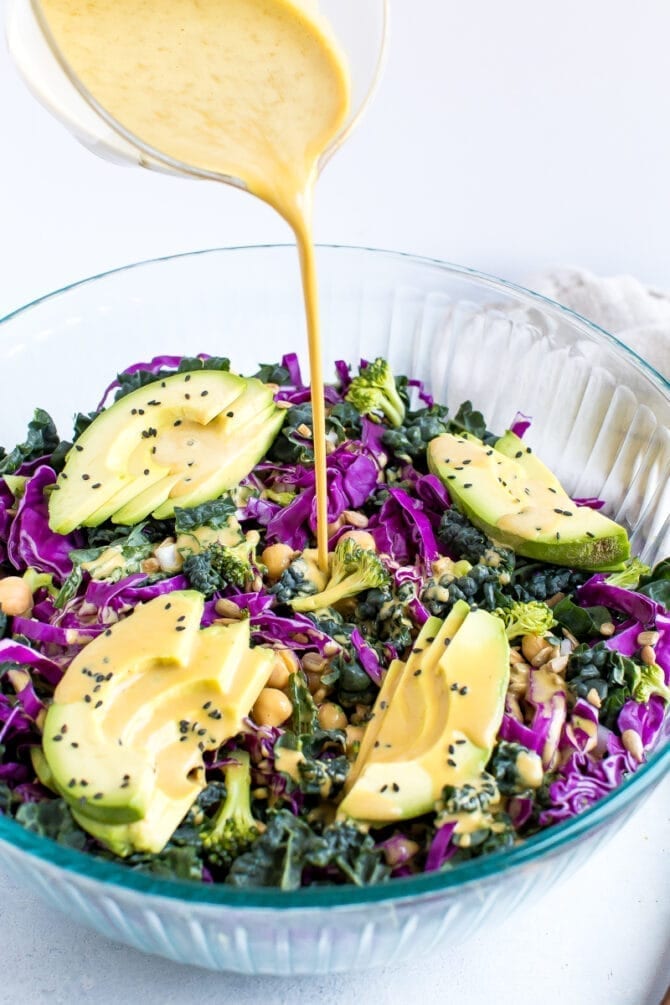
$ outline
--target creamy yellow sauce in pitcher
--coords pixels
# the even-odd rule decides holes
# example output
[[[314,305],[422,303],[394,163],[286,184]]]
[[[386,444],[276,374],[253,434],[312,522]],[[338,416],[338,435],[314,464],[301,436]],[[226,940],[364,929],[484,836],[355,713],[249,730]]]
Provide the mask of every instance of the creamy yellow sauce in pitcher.
[[[311,224],[312,193],[320,157],[343,126],[349,110],[349,78],[345,59],[312,0],[40,0],[44,16],[62,56],[97,103],[125,129],[145,145],[187,167],[241,180],[251,192],[275,208],[293,228],[298,246],[302,274],[310,361],[316,477],[319,565],[327,568],[327,541],[325,423],[316,273]]]

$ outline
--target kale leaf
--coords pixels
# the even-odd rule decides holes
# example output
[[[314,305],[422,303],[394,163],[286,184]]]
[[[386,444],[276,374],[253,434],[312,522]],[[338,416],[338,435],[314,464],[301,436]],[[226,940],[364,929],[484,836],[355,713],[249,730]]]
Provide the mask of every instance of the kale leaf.
[[[17,445],[8,453],[4,452],[0,464],[0,475],[13,474],[22,464],[53,453],[59,445],[60,441],[55,425],[50,415],[38,407],[28,425],[26,440],[22,443]]]

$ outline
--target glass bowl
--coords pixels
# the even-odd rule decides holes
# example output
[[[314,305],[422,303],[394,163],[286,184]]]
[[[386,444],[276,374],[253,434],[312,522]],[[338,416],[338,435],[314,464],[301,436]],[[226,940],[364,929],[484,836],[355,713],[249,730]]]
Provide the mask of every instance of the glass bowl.
[[[469,270],[409,256],[356,248],[320,247],[319,258],[326,372],[335,358],[387,355],[394,370],[421,378],[438,400],[456,407],[465,397],[484,410],[491,428],[504,430],[518,410],[534,417],[528,439],[573,495],[606,497],[610,514],[629,528],[634,550],[649,564],[670,552],[670,385],[646,363],[611,336],[570,311],[518,287]],[[207,968],[261,974],[314,974],[378,966],[464,939],[536,897],[586,859],[653,790],[670,763],[667,736],[633,777],[582,815],[542,832],[514,849],[462,864],[449,871],[396,880],[373,888],[321,887],[294,892],[241,890],[158,879],[61,847],[0,816],[0,865],[71,917],[138,949]],[[214,250],[143,263],[81,282],[19,310],[0,323],[0,359],[9,393],[0,398],[2,441],[9,445],[21,439],[35,404],[49,410],[65,432],[75,411],[94,409],[101,390],[117,370],[153,355],[203,352],[231,356],[234,368],[248,372],[292,349],[306,356],[298,261],[293,246]]]

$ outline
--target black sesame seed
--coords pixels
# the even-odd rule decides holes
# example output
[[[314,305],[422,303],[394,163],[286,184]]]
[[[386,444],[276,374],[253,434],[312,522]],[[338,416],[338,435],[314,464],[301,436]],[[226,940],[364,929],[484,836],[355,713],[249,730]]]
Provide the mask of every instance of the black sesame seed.
[[[177,632],[180,632],[186,630],[186,626],[177,626],[176,629]]]
[[[423,651],[423,648],[421,647],[415,647],[410,651],[413,653],[419,653]]]
[[[467,695],[468,693],[468,686],[464,686],[460,688],[460,692],[459,693],[463,696]]]
[[[177,622],[180,623],[186,620],[186,615],[181,615],[183,616],[178,617]]]
[[[146,468],[145,468],[143,472],[144,476],[148,476],[150,473],[150,469]]]
[[[452,691],[458,691],[459,687],[459,685],[455,682],[451,684],[450,689]]]
[[[493,450],[491,449],[490,449],[486,451],[486,456],[490,456],[493,454]]]
[[[549,487],[549,489],[548,490],[554,494],[557,494],[557,490],[555,488]]]
[[[192,375],[188,374],[185,377],[185,382],[189,382],[191,380],[191,376]]]
[[[66,734],[68,732],[68,728],[67,724],[63,724],[60,729],[60,733],[62,734]]]
[[[427,643],[431,643],[435,641],[435,637],[434,636],[432,637],[428,637],[426,640]]]
[[[87,703],[91,703],[92,699],[91,695],[88,695],[88,694],[84,696],[84,701]]]
[[[204,397],[208,395],[208,390],[204,390],[201,392],[201,396]]]
[[[84,779],[81,779],[79,783],[81,787],[88,787],[88,781]]]
[[[471,463],[471,459],[464,459],[462,463],[464,464],[462,465],[467,465]]]
[[[472,487],[472,483],[464,483],[463,486],[463,488],[468,488]]]
[[[586,531],[586,536],[592,539],[596,537],[595,536],[592,532],[588,531]]]
[[[388,702],[386,701],[381,701],[380,704],[380,708],[381,710],[385,710],[388,706]]]
[[[99,800],[102,799],[104,794],[101,792],[96,792],[93,797],[95,800]]]
[[[137,409],[135,408],[134,407],[131,411],[131,415],[136,415],[137,413]]]
[[[174,421],[173,425],[176,427],[180,426],[182,424],[182,420],[178,419]]]
[[[71,788],[75,787],[76,785],[76,779],[72,778],[68,783],[68,787]]]
[[[560,533],[558,532],[556,532],[556,540],[560,540]]]
[[[418,668],[413,674],[414,677],[419,677],[422,673],[422,668]]]
[[[75,444],[75,450],[77,450],[79,452],[83,452],[83,448],[84,449],[81,445],[77,444]]]
[[[450,754],[454,754],[455,750],[454,746],[453,744],[449,744],[448,747],[448,753]]]
[[[171,602],[169,602],[165,604],[164,609],[166,610],[170,609],[172,605]]]
[[[452,758],[448,758],[446,763],[451,767],[455,767],[457,766],[457,762]]]
[[[113,676],[113,674],[114,673],[110,672],[106,675],[105,680],[107,681],[111,680]]]
[[[180,738],[180,742],[184,742],[188,740],[188,736],[182,735]]]
[[[151,400],[146,404],[149,406],[158,406],[162,403],[160,401],[153,399],[155,400]]]
[[[392,788],[395,793],[399,792],[400,790],[400,788],[398,784],[394,782],[393,784],[392,782]]]
[[[374,748],[378,748],[380,746],[380,742],[378,739],[374,744]]]
[[[198,730],[197,733],[198,736],[202,736],[206,735],[207,731],[205,728],[202,728]]]
[[[387,791],[388,787],[388,785],[386,784],[382,786],[380,790],[380,793],[383,793]]]
[[[184,397],[186,398],[184,399],[190,400],[191,395],[189,393],[185,393]]]
[[[226,414],[226,416],[230,418],[234,417],[234,412],[232,411],[228,411]]]
[[[455,740],[456,744],[461,745],[466,743],[466,740],[462,738]]]
[[[79,746],[78,742],[71,742],[70,746],[73,748],[77,749]]]
[[[90,480],[90,475],[85,473],[86,474],[82,474],[82,480],[86,481]]]
[[[56,735],[52,737],[52,739],[54,742],[58,742],[62,740],[63,739],[62,735],[58,734],[56,734]]]
[[[140,409],[142,408],[138,409],[138,413],[139,415],[143,415],[145,414],[144,409]]]
[[[561,515],[563,514],[563,510],[559,508],[554,508],[554,512]]]
[[[104,636],[109,637],[112,633],[111,629],[106,629],[104,633],[103,632]]]
[[[100,684],[96,684],[93,689],[93,693],[97,693],[101,689],[101,685]]]
[[[520,450],[515,453],[515,458],[517,458],[517,459],[523,456],[523,450]]]

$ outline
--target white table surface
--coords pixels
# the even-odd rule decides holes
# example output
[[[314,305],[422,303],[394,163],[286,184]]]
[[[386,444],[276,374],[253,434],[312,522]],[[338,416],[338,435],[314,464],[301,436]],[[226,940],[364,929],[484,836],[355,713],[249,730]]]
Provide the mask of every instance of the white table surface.
[[[558,264],[580,265],[605,274],[628,273],[670,290],[668,167],[670,132],[667,128],[669,6],[654,0],[565,0],[561,5],[525,0],[477,0],[457,5],[438,0],[395,0],[391,52],[382,89],[362,127],[326,171],[317,195],[317,240],[396,248],[456,261],[516,280]],[[382,1005],[408,1000],[473,1005],[658,1005],[670,979],[670,888],[668,808],[669,781],[583,869],[488,938],[373,974],[289,981],[210,974],[141,955],[70,923],[0,874],[0,1002],[199,1003],[215,996],[237,1003],[302,1002],[339,1003],[361,995]],[[24,91],[0,45],[0,317],[34,297],[79,278],[134,260],[204,247],[289,240],[285,226],[262,205],[234,191],[110,166],[78,147]]]

